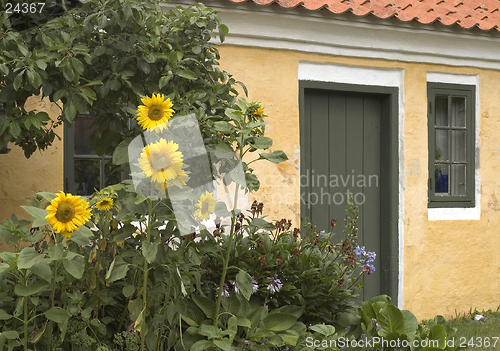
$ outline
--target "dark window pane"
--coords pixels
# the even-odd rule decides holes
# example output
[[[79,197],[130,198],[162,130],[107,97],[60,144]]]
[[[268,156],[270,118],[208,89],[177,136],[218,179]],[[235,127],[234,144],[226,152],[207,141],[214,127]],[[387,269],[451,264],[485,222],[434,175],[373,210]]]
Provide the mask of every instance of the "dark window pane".
[[[466,160],[466,131],[457,131],[453,130],[452,132],[451,130],[452,153],[452,160],[454,161],[465,162]]]
[[[435,166],[435,192],[436,194],[445,195],[449,194],[449,165],[443,164],[439,164]]]
[[[451,184],[452,184],[451,191],[451,195],[453,196],[466,195],[466,164],[455,164],[451,166],[451,175],[452,179]]]
[[[95,148],[91,145],[89,141],[89,137],[93,134],[97,133],[97,126],[91,126],[92,120],[89,116],[81,115],[73,122],[74,130],[74,155],[95,155]]]
[[[435,105],[436,103],[435,120],[435,125],[438,126],[449,126],[448,113],[448,96],[436,96]]]
[[[100,173],[100,160],[85,160],[75,159],[74,163],[75,167],[74,169],[75,173],[74,186],[73,193],[80,195],[92,195],[96,189],[100,189],[99,179]]]
[[[452,97],[452,103],[451,107],[452,111],[451,115],[452,121],[452,126],[457,127],[466,127],[466,117],[465,119],[466,113],[466,104],[465,97],[459,97],[456,96]]]
[[[436,130],[435,151],[435,160],[438,161],[448,161],[449,159],[449,149],[448,151],[449,130]]]

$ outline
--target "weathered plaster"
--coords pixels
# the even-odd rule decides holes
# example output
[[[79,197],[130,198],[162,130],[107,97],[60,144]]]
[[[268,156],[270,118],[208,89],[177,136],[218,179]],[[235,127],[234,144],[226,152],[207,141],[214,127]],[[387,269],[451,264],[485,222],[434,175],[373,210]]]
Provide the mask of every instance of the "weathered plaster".
[[[0,155],[0,222],[4,218],[10,218],[13,213],[20,219],[30,219],[29,215],[19,206],[29,205],[25,199],[32,196],[32,192],[47,191],[56,192],[63,189],[63,145],[62,140],[55,139],[53,145],[43,152],[37,151],[27,160],[21,147],[11,144],[7,145],[11,150],[8,154]],[[25,106],[26,110],[35,110],[47,112],[52,119],[55,119],[61,112],[58,106],[51,102],[47,97],[41,100],[39,96],[34,96],[27,99]],[[2,239],[0,242],[0,252],[6,248]],[[62,137],[62,127],[58,127],[56,133]]]
[[[500,72],[495,70],[382,60],[353,58],[285,51],[228,46],[220,47],[222,68],[235,75],[235,79],[245,82],[251,98],[262,102],[269,117],[268,136],[275,140],[272,150],[283,149],[291,160],[280,166],[262,162],[254,162],[256,172],[262,182],[261,190],[253,195],[265,204],[264,213],[271,219],[290,218],[296,226],[299,220],[300,170],[296,167],[299,144],[298,68],[300,62],[312,62],[384,69],[399,69],[404,71],[404,128],[402,134],[405,149],[400,152],[404,169],[400,182],[404,187],[402,222],[404,238],[403,308],[411,310],[420,319],[431,318],[438,314],[449,316],[474,308],[483,309],[496,308],[500,300],[500,258],[496,253],[500,245],[500,236],[496,235],[496,230],[500,225],[499,206],[494,199],[499,197],[500,151]],[[479,220],[463,220],[429,221],[427,203],[428,155],[427,116],[427,72],[477,76],[479,80],[479,142],[481,151],[479,155],[481,190],[480,205],[481,215]],[[287,195],[290,201],[272,202]],[[261,180],[267,175],[266,181]]]

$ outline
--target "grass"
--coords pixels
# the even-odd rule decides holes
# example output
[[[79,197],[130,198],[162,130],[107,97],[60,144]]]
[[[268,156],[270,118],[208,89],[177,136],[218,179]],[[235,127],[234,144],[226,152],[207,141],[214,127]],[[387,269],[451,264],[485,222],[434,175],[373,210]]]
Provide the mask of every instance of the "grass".
[[[500,307],[495,311],[490,311],[492,310],[481,312],[475,311],[471,311],[462,315],[457,315],[452,319],[447,322],[452,327],[457,328],[455,343],[456,346],[461,344],[466,345],[468,351],[487,351],[500,350]],[[485,319],[481,321],[475,321],[475,315],[480,315],[485,317]],[[483,345],[489,340],[490,346]]]

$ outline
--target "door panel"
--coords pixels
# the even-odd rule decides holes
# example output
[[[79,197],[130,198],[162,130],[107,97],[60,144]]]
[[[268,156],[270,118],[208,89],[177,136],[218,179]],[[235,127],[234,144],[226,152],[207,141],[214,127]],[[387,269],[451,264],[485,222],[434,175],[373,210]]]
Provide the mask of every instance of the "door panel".
[[[359,208],[359,216],[358,245],[377,253],[377,258],[374,264],[377,270],[374,274],[364,276],[366,285],[362,293],[362,299],[367,300],[381,293],[380,283],[382,270],[380,266],[381,238],[381,186],[380,182],[381,162],[381,132],[383,104],[384,97],[380,95],[322,90],[306,89],[304,99],[305,104],[304,141],[301,156],[304,165],[301,176],[301,191],[306,203],[302,205],[302,218],[308,217],[316,226],[318,230],[330,230],[330,219],[336,218],[339,226],[333,230],[336,234],[335,241],[343,239],[343,230],[348,193],[352,193]]]

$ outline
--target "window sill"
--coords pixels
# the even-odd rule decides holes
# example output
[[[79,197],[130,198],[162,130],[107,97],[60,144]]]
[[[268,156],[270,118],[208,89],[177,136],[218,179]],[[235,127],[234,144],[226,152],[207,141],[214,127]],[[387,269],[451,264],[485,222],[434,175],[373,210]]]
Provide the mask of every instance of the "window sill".
[[[428,221],[449,220],[480,220],[480,208],[476,202],[476,207],[464,208],[428,208]]]

